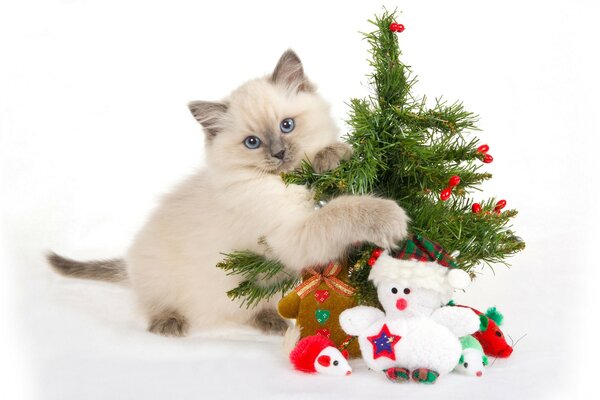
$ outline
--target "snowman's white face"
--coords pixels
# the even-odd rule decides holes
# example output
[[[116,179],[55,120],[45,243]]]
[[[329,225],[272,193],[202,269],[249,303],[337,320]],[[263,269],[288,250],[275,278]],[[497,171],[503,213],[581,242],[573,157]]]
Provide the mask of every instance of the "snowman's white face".
[[[380,283],[377,290],[379,300],[384,309],[387,316],[407,317],[418,316],[429,316],[435,310],[444,305],[442,297],[438,292],[429,289],[425,289],[417,287],[407,287],[398,282],[390,281]]]
[[[465,349],[462,355],[458,365],[455,367],[455,371],[463,374],[471,376],[482,377],[484,373],[486,361],[485,357],[479,351],[471,349]]]
[[[345,376],[351,374],[352,370],[348,362],[339,350],[330,346],[322,350],[315,361],[314,366],[317,372],[320,373],[333,376]]]

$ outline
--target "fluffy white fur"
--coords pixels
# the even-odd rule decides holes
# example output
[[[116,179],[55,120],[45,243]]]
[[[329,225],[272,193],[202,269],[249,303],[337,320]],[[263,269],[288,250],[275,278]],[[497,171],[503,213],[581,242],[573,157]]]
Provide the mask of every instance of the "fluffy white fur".
[[[448,328],[455,336],[460,337],[474,333],[479,329],[480,321],[477,315],[467,308],[450,306],[446,307],[442,307],[436,310],[431,314],[431,318],[436,322]]]
[[[376,322],[360,333],[358,339],[363,359],[370,368],[376,371],[381,371],[393,367],[405,368],[411,371],[421,368],[425,368],[435,371],[441,376],[449,372],[456,366],[461,354],[461,346],[457,337],[444,327],[425,317],[414,317],[405,319],[391,318],[385,318]],[[385,357],[373,358],[373,345],[367,338],[371,336],[378,335],[383,324],[387,325],[391,333],[401,336],[400,341],[394,345],[395,355],[395,360]]]
[[[339,320],[341,328],[348,334],[353,336],[357,336],[364,332],[368,327],[376,322],[385,318],[384,312],[376,308],[367,306],[357,306],[344,311],[340,314]]]
[[[402,260],[391,257],[387,252],[383,252],[372,267],[369,278],[377,286],[386,281],[392,280],[402,286],[414,286],[440,292],[443,296],[442,301],[446,302],[451,299],[452,295],[454,289],[462,289],[467,288],[471,280],[468,274],[462,270],[445,267],[435,262],[427,262],[415,260]]]

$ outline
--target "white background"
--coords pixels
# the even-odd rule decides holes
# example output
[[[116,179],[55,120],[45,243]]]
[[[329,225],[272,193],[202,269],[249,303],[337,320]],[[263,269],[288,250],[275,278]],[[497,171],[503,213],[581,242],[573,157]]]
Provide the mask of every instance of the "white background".
[[[4,1],[0,7],[0,129],[2,222],[0,399],[69,399],[260,398],[382,398],[408,395],[412,398],[540,398],[581,397],[593,384],[596,350],[598,258],[595,230],[598,219],[598,70],[598,4],[592,1],[494,2],[468,1],[397,1],[384,4],[405,11],[398,20],[407,27],[400,37],[405,60],[421,78],[415,92],[464,101],[467,108],[480,114],[483,131],[478,134],[496,160],[485,168],[495,175],[476,196],[499,196],[520,211],[514,229],[527,241],[527,250],[512,259],[512,268],[482,269],[480,278],[458,300],[482,309],[495,304],[506,316],[504,331],[515,339],[526,334],[509,360],[496,360],[482,380],[449,375],[432,387],[394,385],[362,366],[348,379],[329,379],[295,374],[280,351],[279,338],[265,338],[249,332],[174,340],[149,335],[127,289],[106,284],[62,279],[50,273],[41,255],[50,248],[76,258],[121,256],[159,196],[202,163],[203,135],[184,105],[190,100],[219,99],[247,79],[270,72],[282,51],[291,46],[300,54],[308,74],[331,104],[342,129],[349,98],[366,96],[367,48],[358,31],[372,30],[366,20],[381,10],[379,2],[317,1],[276,2],[126,1]]]

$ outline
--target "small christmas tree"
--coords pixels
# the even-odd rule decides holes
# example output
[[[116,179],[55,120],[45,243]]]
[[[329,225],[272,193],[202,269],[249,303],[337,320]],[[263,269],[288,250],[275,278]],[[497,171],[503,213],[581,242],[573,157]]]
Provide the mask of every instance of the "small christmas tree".
[[[460,268],[470,272],[475,265],[504,263],[507,257],[523,249],[525,244],[510,228],[510,220],[517,214],[516,210],[501,211],[507,203],[503,200],[490,199],[476,203],[469,196],[469,191],[478,189],[482,182],[491,178],[491,174],[479,171],[484,163],[493,162],[487,145],[482,145],[469,133],[476,130],[477,116],[463,108],[462,102],[448,103],[438,98],[430,109],[425,97],[418,97],[411,92],[416,80],[408,66],[401,62],[397,32],[403,31],[403,26],[395,22],[396,13],[385,11],[371,22],[377,29],[364,35],[370,45],[372,73],[369,80],[374,92],[366,99],[351,99],[349,124],[352,129],[346,140],[354,149],[353,158],[331,171],[317,175],[309,163],[304,163],[300,170],[283,176],[285,182],[309,186],[316,192],[316,201],[325,200],[343,194],[361,194],[374,193],[382,197],[393,199],[406,210],[412,219],[411,230],[441,244],[445,249],[458,252],[457,263]],[[243,275],[245,281],[228,293],[233,298],[241,297],[249,307],[279,292],[286,293],[297,281],[291,276],[265,283],[264,278],[272,278],[285,270],[279,263],[245,252],[237,252],[229,255],[219,266],[230,273]],[[351,282],[357,289],[358,302],[376,305],[377,297],[373,287],[367,279],[369,269],[363,268],[374,246],[365,245],[352,252],[350,263],[356,267],[352,271]]]

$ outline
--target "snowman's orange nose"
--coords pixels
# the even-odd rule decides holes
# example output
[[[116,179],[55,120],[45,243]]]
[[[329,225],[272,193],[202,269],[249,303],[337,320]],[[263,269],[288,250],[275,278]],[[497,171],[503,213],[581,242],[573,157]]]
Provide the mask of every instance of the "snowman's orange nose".
[[[396,303],[396,307],[401,311],[405,310],[407,308],[408,304],[407,300],[403,298],[399,298]]]

